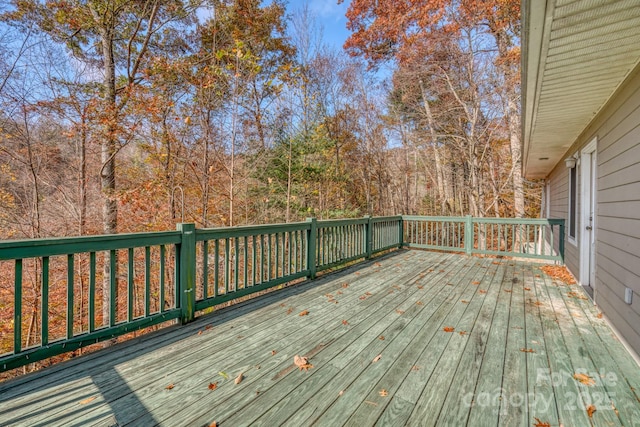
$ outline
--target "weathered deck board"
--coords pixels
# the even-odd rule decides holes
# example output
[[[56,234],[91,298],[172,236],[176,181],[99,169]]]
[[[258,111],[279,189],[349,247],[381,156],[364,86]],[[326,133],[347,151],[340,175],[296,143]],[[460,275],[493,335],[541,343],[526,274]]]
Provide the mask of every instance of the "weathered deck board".
[[[540,264],[417,251],[403,251],[319,279],[270,294],[206,316],[189,325],[172,327],[0,385],[0,425],[93,425],[97,426],[130,425],[208,425],[215,420],[221,425],[346,425],[350,426],[441,425],[532,425],[538,420],[555,425],[636,425],[640,417],[640,370],[578,286],[570,286],[553,280],[540,271]],[[314,367],[305,373],[293,365],[294,354],[308,355]],[[575,372],[585,372],[594,377],[595,385],[582,385],[573,378]],[[585,409],[593,403],[597,410],[590,418]],[[235,385],[233,379],[242,371],[244,380]],[[209,383],[217,383],[216,390],[208,390]],[[455,328],[455,332],[444,332],[446,326]]]

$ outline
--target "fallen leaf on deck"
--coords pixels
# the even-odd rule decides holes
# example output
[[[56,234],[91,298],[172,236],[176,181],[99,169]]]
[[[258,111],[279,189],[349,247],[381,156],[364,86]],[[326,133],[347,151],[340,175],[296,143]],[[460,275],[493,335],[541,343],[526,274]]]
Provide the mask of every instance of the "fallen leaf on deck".
[[[344,390],[342,390],[339,392],[339,396],[342,396],[344,394]]]
[[[218,425],[216,421],[212,422],[209,426],[210,427],[218,427]]]
[[[337,295],[342,295],[343,294],[340,290],[339,292],[338,290]]]
[[[276,350],[272,350],[271,353],[272,357],[273,356],[277,354],[277,351]]]
[[[454,332],[455,330],[455,328],[453,327],[447,326],[443,328],[443,331],[446,332]]]
[[[558,279],[562,281],[567,284],[571,285],[577,283],[573,277],[566,267],[562,266],[554,266],[548,265],[550,266],[545,266],[541,268],[547,275],[554,279]]]
[[[538,300],[533,303],[537,306],[541,306],[544,304]]]
[[[446,271],[444,270],[439,270],[440,273],[444,273]]]
[[[342,286],[342,288],[346,288],[350,285],[347,283],[343,283]]]
[[[572,291],[567,293],[567,296],[571,298],[574,298],[582,300],[587,300],[588,298],[574,291]]]
[[[305,316],[309,314],[309,311],[307,310],[302,311],[300,314],[299,312],[299,316]]]
[[[241,373],[235,378],[234,383],[236,384],[240,384],[244,378],[243,373]]]
[[[293,309],[294,308],[289,308],[287,311],[287,315],[292,313]]]
[[[364,300],[367,298],[365,297],[367,296],[363,295],[359,297],[360,300]]]
[[[396,313],[400,314],[404,314],[404,311],[402,310],[396,309]]]
[[[492,264],[497,265],[501,265],[502,263],[498,261],[493,261]]]
[[[590,386],[595,385],[595,381],[593,378],[586,374],[580,373],[575,373],[573,377],[576,380],[585,385]]]
[[[529,291],[532,289],[528,287],[525,287],[524,289],[525,291]]]
[[[602,319],[603,317],[603,315],[601,311],[600,313],[598,313],[596,317],[599,319]]]
[[[283,303],[280,304],[281,307],[285,307],[285,304]]]
[[[342,320],[342,324],[344,325],[348,325],[350,323],[346,320]]]
[[[480,283],[480,281],[473,281],[472,284],[475,285],[479,285]]]
[[[487,290],[481,289],[480,288],[479,293],[484,294],[488,293],[487,292]]]
[[[379,340],[385,340],[385,337],[381,335],[381,336],[378,337]]]
[[[520,350],[521,352],[530,353],[535,353],[535,350],[531,348],[521,348]]]
[[[587,413],[590,419],[591,418],[593,417],[593,413],[596,412],[596,407],[593,405],[589,405],[586,409]]]
[[[372,293],[370,292],[366,292],[365,295],[370,296],[372,296]]]
[[[203,331],[201,329],[199,332],[198,330],[198,335],[202,335]]]
[[[425,287],[422,285],[418,285],[417,287],[418,289],[422,289]]]
[[[224,378],[228,380],[229,378],[228,374],[222,371],[220,371],[219,374],[220,375]]]
[[[466,304],[468,304],[470,302],[466,300],[461,300],[461,303]]]
[[[547,422],[542,422],[539,418],[535,418],[535,417],[533,418],[537,421],[536,422],[534,425],[534,427],[551,427],[549,423]]]
[[[326,297],[330,299],[334,298],[333,297],[333,295],[331,294],[325,294],[325,298]]]
[[[355,272],[355,275],[359,276],[360,274],[360,272]],[[343,285],[343,287],[344,287],[344,286]]]
[[[502,290],[507,293],[511,293],[512,291],[513,290],[506,289]]]
[[[303,356],[295,355],[294,358],[294,364],[300,369],[298,370],[303,370],[308,371],[308,369],[313,368],[313,365],[308,362],[308,358]]]
[[[462,336],[467,335],[467,331],[461,331],[458,333]]]
[[[453,286],[455,285],[451,283],[447,283],[447,286]]]
[[[96,399],[96,396],[92,396],[92,397],[87,398],[79,402],[80,405],[85,405],[91,402]],[[172,387],[170,388],[173,388],[173,385],[171,384]]]
[[[428,272],[433,272],[434,270],[433,269],[429,269]]]
[[[210,383],[208,386],[209,390],[213,390],[212,391],[216,389],[217,388],[217,384],[219,383],[215,382],[214,383]]]
[[[206,330],[212,329],[212,325],[206,325],[205,327],[205,331]]]
[[[422,305],[424,304],[420,301],[417,301],[416,304],[418,305]]]
[[[170,390],[174,388],[175,387],[173,383],[170,384],[165,387],[165,389]]]
[[[416,371],[417,371],[421,368],[419,366],[415,365],[413,365],[411,369],[411,370]]]
[[[372,362],[373,363],[374,363],[378,362],[381,358],[381,354],[380,354],[374,358]]]
[[[388,395],[388,391],[384,389],[382,389],[379,391],[379,395],[383,397],[387,396]]]

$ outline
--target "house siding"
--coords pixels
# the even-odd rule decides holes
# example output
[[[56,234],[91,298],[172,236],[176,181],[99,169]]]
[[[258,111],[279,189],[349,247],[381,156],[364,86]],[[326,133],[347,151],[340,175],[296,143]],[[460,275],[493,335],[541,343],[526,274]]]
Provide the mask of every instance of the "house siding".
[[[565,158],[582,150],[592,139],[597,138],[596,252],[596,267],[595,300],[600,309],[636,353],[640,355],[640,67],[637,67],[566,153]],[[563,161],[558,163],[547,178],[550,184],[551,198],[550,209],[551,217],[568,219],[568,171]],[[580,234],[578,231],[575,244],[567,240],[565,246],[565,261],[568,268],[576,277],[580,277]],[[578,165],[578,213],[582,210],[581,189],[581,169]],[[624,303],[625,286],[631,288],[635,294],[631,305]],[[577,230],[581,230],[580,215],[577,216]]]

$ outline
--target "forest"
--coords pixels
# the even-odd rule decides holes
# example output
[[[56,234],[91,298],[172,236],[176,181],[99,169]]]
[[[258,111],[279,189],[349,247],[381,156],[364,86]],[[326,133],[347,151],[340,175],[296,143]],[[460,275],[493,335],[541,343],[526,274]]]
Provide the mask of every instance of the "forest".
[[[0,239],[32,238],[174,229],[177,222],[193,222],[199,227],[215,227],[385,214],[458,215],[509,217],[539,216],[540,185],[524,180],[521,173],[519,75],[519,0],[411,0],[351,0],[347,10],[349,37],[342,50],[331,49],[323,42],[322,30],[308,4],[296,1],[216,0],[11,0],[0,7]]]

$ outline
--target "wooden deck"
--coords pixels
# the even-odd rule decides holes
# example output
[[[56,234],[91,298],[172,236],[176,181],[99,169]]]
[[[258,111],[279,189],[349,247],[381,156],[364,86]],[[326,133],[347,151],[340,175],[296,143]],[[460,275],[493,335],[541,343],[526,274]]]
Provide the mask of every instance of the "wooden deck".
[[[578,285],[569,286],[546,277],[538,264],[418,251],[403,251],[206,316],[187,326],[173,327],[0,385],[0,425],[201,426],[217,421],[219,425],[360,426],[376,425],[509,426],[556,425],[573,426],[640,426],[640,370]],[[305,372],[292,364],[295,354],[306,355],[313,367]],[[245,378],[238,384],[233,381],[241,372]]]

